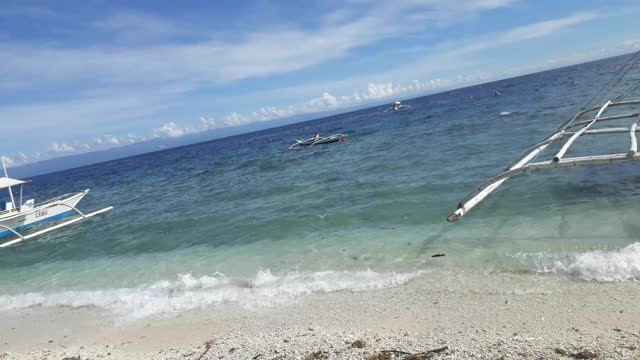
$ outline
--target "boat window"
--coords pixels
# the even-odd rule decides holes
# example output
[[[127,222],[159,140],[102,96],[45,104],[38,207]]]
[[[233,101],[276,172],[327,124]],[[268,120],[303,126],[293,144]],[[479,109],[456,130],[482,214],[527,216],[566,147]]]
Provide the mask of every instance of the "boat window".
[[[4,211],[7,210],[7,202],[11,201],[10,200],[8,195],[8,191],[5,190],[0,193],[0,211]]]

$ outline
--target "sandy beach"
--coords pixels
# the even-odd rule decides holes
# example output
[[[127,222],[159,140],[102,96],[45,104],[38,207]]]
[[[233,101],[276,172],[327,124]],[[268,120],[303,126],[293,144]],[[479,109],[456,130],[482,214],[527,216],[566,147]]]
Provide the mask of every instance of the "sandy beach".
[[[36,307],[0,314],[0,359],[319,359],[540,359],[561,358],[636,359],[640,357],[640,290],[635,282],[611,283],[585,282],[564,277],[523,274],[438,273],[427,273],[402,286],[374,291],[315,294],[300,298],[288,304],[249,310],[231,304],[206,308],[170,316],[129,321],[92,308],[70,308]]]

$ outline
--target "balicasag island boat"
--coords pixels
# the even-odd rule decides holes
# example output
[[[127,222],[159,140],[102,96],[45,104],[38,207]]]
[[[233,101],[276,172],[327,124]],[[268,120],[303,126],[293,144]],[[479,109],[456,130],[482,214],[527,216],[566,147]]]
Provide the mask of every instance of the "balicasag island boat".
[[[543,141],[526,150],[522,157],[500,174],[479,185],[459,203],[456,210],[451,215],[447,217],[447,221],[454,222],[461,218],[510,178],[529,171],[543,169],[551,169],[581,165],[592,165],[639,161],[638,144],[636,134],[640,129],[638,125],[640,121],[640,99],[625,100],[627,96],[640,89],[640,80],[621,81],[640,61],[640,51],[634,54],[602,88],[593,96],[581,110]],[[628,133],[629,148],[626,152],[585,156],[566,156],[572,145],[582,137],[587,136]],[[564,141],[553,157],[547,160],[535,160],[555,143]],[[620,85],[623,89],[615,90]]]
[[[87,219],[99,214],[112,210],[112,206],[87,214],[85,214],[76,208],[77,204],[87,195],[89,189],[74,193],[67,194],[36,204],[34,199],[30,199],[23,202],[23,193],[24,185],[31,182],[9,178],[4,162],[2,162],[4,176],[0,178],[0,190],[8,191],[8,200],[0,202],[0,238],[13,237],[17,238],[0,244],[1,249],[61,228]],[[22,231],[41,223],[65,218],[75,212],[78,216],[74,218],[28,234],[23,234]],[[19,194],[17,200],[13,191],[13,187],[20,187]]]
[[[401,101],[394,101],[396,102],[392,103],[390,107],[384,110],[386,111],[383,112],[394,111],[399,111],[403,109],[408,108],[411,106],[403,104]]]
[[[336,134],[326,137],[320,137],[317,141],[316,138],[311,138],[306,140],[300,139],[295,139],[296,143],[292,144],[289,148],[290,149],[309,147],[319,144],[324,144],[336,142],[341,141],[346,141],[347,135],[343,134]]]

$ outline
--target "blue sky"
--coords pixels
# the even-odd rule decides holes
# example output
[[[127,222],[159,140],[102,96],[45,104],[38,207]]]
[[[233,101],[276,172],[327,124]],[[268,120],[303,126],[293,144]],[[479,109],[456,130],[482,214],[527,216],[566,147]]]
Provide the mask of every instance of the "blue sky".
[[[264,0],[246,1],[119,1],[95,0],[52,2],[3,0],[0,4],[0,152],[9,164],[18,165],[56,157],[99,150],[160,138],[176,137],[298,115],[311,115],[422,95],[449,89],[634,51],[640,48],[640,29],[637,25],[640,7],[637,1],[618,1],[462,0],[458,1],[424,0],[371,1],[367,0],[285,2]]]

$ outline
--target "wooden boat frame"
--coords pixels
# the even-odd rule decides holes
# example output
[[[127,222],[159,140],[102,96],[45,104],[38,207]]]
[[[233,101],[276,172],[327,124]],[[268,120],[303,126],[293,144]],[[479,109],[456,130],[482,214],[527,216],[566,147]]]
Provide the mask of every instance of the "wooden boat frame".
[[[636,134],[639,130],[637,120],[628,127],[605,127],[597,129],[591,129],[595,124],[609,121],[640,118],[640,114],[636,112],[606,117],[604,115],[610,108],[636,105],[640,105],[640,100],[622,101],[609,101],[599,106],[589,107],[577,113],[545,140],[525,151],[524,155],[502,173],[486,181],[478,186],[458,204],[457,209],[447,218],[447,222],[455,222],[461,218],[510,178],[531,170],[582,165],[606,164],[617,162],[628,162],[640,160]],[[574,157],[565,157],[568,151],[578,138],[586,136],[618,133],[630,133],[630,149],[625,153],[617,153],[601,155]],[[553,142],[568,138],[552,159],[546,161],[532,162]],[[596,116],[587,120],[578,120],[581,116],[597,110]]]
[[[2,168],[4,172],[4,177],[0,178],[6,184],[1,186],[0,190],[7,189],[11,206],[8,210],[0,212],[0,232],[5,233],[9,233],[8,236],[15,235],[16,239],[0,243],[0,248],[5,248],[50,232],[73,224],[112,210],[112,206],[107,207],[100,210],[85,214],[76,207],[79,202],[84,198],[89,191],[88,189],[79,192],[62,195],[48,200],[41,203],[31,205],[28,201],[23,203],[23,187],[31,181],[23,181],[9,178],[3,161]],[[72,219],[45,228],[29,234],[22,234],[20,231],[31,227],[39,223],[53,220],[65,217],[71,212],[75,212],[78,216]],[[13,186],[20,186],[19,197],[19,201],[17,204],[12,189]],[[20,226],[6,226],[10,224],[20,224]]]
[[[289,146],[289,149],[293,149],[307,147],[311,147],[317,144],[323,144],[337,142],[342,141],[348,137],[348,135],[342,134],[335,134],[325,137],[323,137],[316,141],[313,137],[307,140],[299,139],[295,139],[296,143]]]

